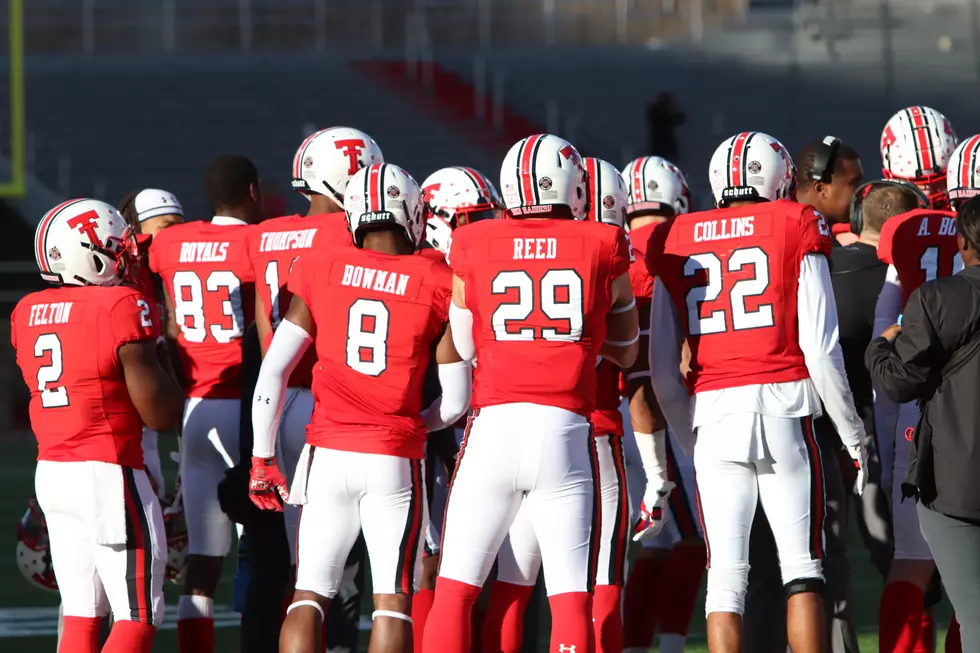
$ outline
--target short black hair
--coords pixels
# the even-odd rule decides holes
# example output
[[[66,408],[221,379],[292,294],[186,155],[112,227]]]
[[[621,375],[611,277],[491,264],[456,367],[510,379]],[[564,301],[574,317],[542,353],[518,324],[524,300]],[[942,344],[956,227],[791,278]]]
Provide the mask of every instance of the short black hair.
[[[861,209],[864,226],[876,232],[880,232],[887,219],[920,208],[921,204],[919,198],[913,190],[896,184],[874,185],[861,202]]]
[[[242,206],[249,201],[251,187],[259,184],[259,177],[257,169],[249,158],[239,155],[223,155],[213,160],[208,166],[205,177],[205,191],[213,209]]]
[[[803,191],[809,190],[814,185],[815,181],[812,176],[817,155],[824,145],[822,140],[811,140],[804,145],[795,158],[797,189]],[[860,159],[858,152],[850,146],[841,141],[834,157],[834,170],[830,171],[832,176],[841,161],[854,161]]]
[[[974,196],[962,205],[957,213],[956,224],[958,233],[963,236],[974,251],[980,253],[980,196]]]
[[[129,226],[138,232],[139,230],[139,223],[138,214],[136,210],[135,200],[140,190],[129,192],[120,202],[117,209],[124,218]]]

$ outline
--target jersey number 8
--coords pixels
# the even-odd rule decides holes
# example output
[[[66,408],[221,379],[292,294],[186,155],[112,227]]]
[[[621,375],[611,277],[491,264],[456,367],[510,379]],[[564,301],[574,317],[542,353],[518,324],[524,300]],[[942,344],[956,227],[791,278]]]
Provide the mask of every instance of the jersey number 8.
[[[732,285],[729,295],[732,317],[732,330],[736,331],[770,327],[775,325],[772,304],[763,304],[753,311],[746,310],[745,299],[762,295],[769,286],[769,261],[765,252],[758,246],[733,250],[727,261],[727,272],[735,273],[750,265],[754,268],[754,277],[740,279]],[[709,315],[702,316],[701,308],[703,303],[716,301],[722,293],[724,276],[721,258],[713,253],[691,255],[685,263],[683,272],[685,277],[693,277],[701,272],[706,274],[706,282],[690,289],[685,297],[688,316],[688,333],[692,336],[698,336],[722,333],[729,330],[725,309],[711,311]]]
[[[348,335],[346,345],[346,358],[348,366],[359,373],[375,377],[380,376],[387,367],[387,340],[389,325],[389,311],[383,302],[378,300],[358,299],[350,306],[348,314]]]

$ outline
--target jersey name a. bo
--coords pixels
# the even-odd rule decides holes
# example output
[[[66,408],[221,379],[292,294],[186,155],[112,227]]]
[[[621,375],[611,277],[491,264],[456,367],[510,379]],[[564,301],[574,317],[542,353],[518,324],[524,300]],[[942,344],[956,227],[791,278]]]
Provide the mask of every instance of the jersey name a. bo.
[[[962,267],[956,235],[956,214],[951,212],[926,209],[918,209],[888,219],[882,227],[877,256],[884,262],[894,266],[902,286],[904,306],[912,292],[924,282],[952,275]]]
[[[778,201],[678,216],[672,223],[660,224],[651,237],[646,259],[649,272],[659,277],[670,294],[692,353],[692,365],[687,384],[695,392],[743,385],[796,381],[808,376],[798,341],[797,308],[801,262],[806,254],[830,254],[829,230],[821,214],[794,202]]]

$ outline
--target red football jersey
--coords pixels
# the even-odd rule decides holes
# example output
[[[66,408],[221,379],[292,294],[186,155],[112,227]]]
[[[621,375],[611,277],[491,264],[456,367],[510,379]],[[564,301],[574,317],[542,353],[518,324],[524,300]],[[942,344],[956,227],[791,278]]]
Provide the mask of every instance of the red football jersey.
[[[39,446],[38,460],[61,461],[101,461],[143,469],[142,421],[130,399],[118,353],[119,346],[142,339],[154,339],[160,334],[151,317],[153,309],[147,299],[135,289],[127,287],[65,286],[31,293],[18,303],[11,317],[11,338],[24,379],[31,391],[30,421]]]
[[[557,219],[531,220],[487,220],[460,227],[454,233],[449,256],[450,265],[466,284],[466,302],[473,315],[477,361],[472,405],[476,408],[507,403],[527,402],[558,407],[589,417],[596,405],[596,359],[606,334],[605,319],[611,304],[611,286],[614,279],[626,273],[633,258],[628,239],[620,228],[603,223]]]
[[[352,243],[345,212],[307,216],[294,215],[281,217],[265,221],[253,229],[249,237],[248,251],[257,292],[274,331],[287,313],[292,294],[288,289],[288,278],[293,264],[302,253],[317,249],[326,249],[343,246]],[[316,359],[316,352],[310,348],[289,379],[289,387],[310,387],[312,380],[312,372]],[[271,333],[264,344],[266,349],[271,341]]]
[[[314,446],[419,459],[423,456],[426,433],[421,417],[423,383],[432,343],[443,334],[448,318],[452,276],[446,264],[416,255],[395,256],[352,247],[336,248],[315,257],[302,257],[295,263],[289,282],[290,291],[307,302],[317,326],[315,344],[318,361],[313,372],[314,414],[308,430],[308,442]]]
[[[180,331],[177,344],[188,386],[185,391],[188,397],[217,398],[239,398],[241,394],[241,338],[254,316],[254,277],[247,253],[247,240],[252,228],[239,224],[214,224],[208,221],[195,221],[172,226],[156,234],[150,248],[150,267],[162,278],[167,292],[173,300],[176,323]]]
[[[633,249],[635,260],[629,271],[631,283],[638,311],[639,333],[639,349],[633,373],[638,376],[648,375],[649,365],[650,311],[654,282],[654,277],[649,273],[645,261],[648,246],[648,242],[659,223],[652,223],[631,231],[629,235]]]
[[[911,293],[924,282],[940,277],[951,276],[958,265],[956,259],[960,256],[956,235],[956,213],[926,209],[918,209],[887,219],[882,228],[877,252],[880,260],[895,267],[903,290],[903,305],[907,302]]]
[[[722,209],[679,216],[671,224],[661,225],[650,239],[647,260],[649,272],[659,276],[675,303],[683,334],[688,339],[692,356],[688,387],[694,392],[748,385],[786,382],[804,379],[809,376],[799,344],[797,314],[799,275],[802,258],[811,252],[828,256],[831,248],[830,231],[823,217],[811,208],[794,202],[783,200],[727,209]]]
[[[595,409],[592,413],[590,419],[593,425],[593,433],[596,437],[605,435],[618,436],[623,436],[623,419],[620,410],[620,385],[621,369],[611,361],[602,360],[596,368],[596,400]]]
[[[419,254],[427,258],[437,261],[446,262],[446,255],[437,249],[427,247],[420,250]]]

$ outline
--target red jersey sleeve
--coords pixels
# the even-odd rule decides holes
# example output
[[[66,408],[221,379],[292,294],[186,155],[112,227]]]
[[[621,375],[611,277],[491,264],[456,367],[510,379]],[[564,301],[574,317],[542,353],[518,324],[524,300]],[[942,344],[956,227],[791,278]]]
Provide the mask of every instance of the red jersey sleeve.
[[[446,260],[451,269],[454,274],[463,278],[469,275],[472,268],[471,263],[467,255],[467,250],[468,234],[470,230],[466,227],[462,227],[455,230],[450,239],[449,246],[447,251]]]
[[[646,246],[646,250],[645,261],[647,269],[651,277],[657,276],[657,264],[659,259],[665,251],[666,243],[673,221],[668,221],[656,225],[650,234]]]
[[[616,228],[617,232],[615,240],[612,248],[610,268],[611,275],[613,279],[617,278],[622,275],[628,273],[630,267],[634,261],[634,256],[632,246],[628,236],[622,229]]]
[[[309,286],[307,277],[310,272],[310,266],[304,265],[304,261],[301,255],[294,262],[290,271],[287,287],[291,294],[300,298],[309,306],[311,305]]]
[[[147,339],[154,339],[160,334],[151,315],[151,308],[149,302],[142,294],[135,290],[130,290],[114,301],[109,310],[109,320],[112,336],[117,347],[127,343]]]
[[[824,216],[810,206],[803,208],[800,217],[800,257],[810,254],[822,254],[829,259],[832,246],[831,231]]]
[[[451,270],[445,263],[439,262],[434,262],[432,269],[433,278],[432,282],[434,286],[433,295],[433,315],[435,319],[440,327],[448,321],[449,304],[452,298],[452,281],[453,275]]]

